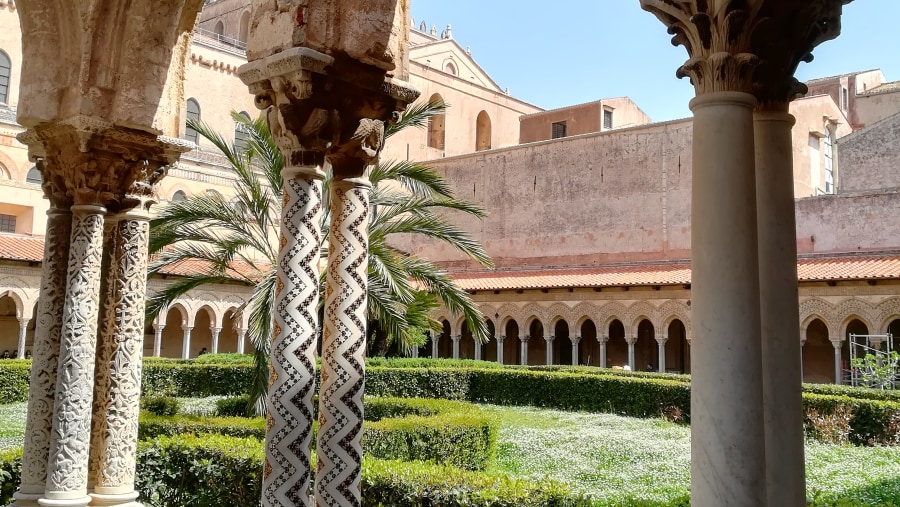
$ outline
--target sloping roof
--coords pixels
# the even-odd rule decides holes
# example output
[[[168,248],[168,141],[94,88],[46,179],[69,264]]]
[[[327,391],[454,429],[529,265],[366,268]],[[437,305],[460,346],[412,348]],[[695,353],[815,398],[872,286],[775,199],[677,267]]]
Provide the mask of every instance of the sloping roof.
[[[900,81],[894,81],[892,82],[888,82],[869,89],[864,92],[859,94],[861,96],[865,96],[876,95],[886,93],[900,92]]]
[[[12,234],[0,234],[0,259],[7,260],[37,262],[41,262],[43,258],[44,242],[43,238],[39,238]]]

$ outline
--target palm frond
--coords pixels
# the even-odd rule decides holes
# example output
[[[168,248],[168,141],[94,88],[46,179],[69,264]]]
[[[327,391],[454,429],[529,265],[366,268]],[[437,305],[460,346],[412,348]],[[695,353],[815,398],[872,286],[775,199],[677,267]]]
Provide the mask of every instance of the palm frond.
[[[426,101],[423,101],[409,106],[401,114],[399,120],[393,123],[388,123],[385,129],[385,140],[389,139],[390,137],[408,127],[421,128],[425,128],[428,124],[429,119],[438,115],[444,114],[450,104]]]

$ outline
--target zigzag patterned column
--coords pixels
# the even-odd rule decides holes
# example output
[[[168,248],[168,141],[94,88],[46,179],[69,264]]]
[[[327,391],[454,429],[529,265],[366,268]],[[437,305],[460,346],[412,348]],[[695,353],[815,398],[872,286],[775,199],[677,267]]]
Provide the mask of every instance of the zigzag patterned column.
[[[48,214],[41,287],[38,307],[29,390],[28,410],[22,462],[21,484],[19,490],[14,495],[15,501],[12,505],[18,507],[33,507],[38,505],[37,501],[45,491],[52,425],[63,310],[66,299],[66,274],[68,262],[72,220],[71,211],[52,207]]]
[[[270,351],[270,382],[268,394],[268,411],[262,505],[266,507],[311,506],[311,500],[308,494],[311,473],[310,446],[314,419],[312,401],[315,385],[315,359],[318,323],[317,308],[319,297],[317,263],[321,240],[322,191],[320,183],[325,174],[317,167],[290,167],[283,170],[283,203],[281,225],[281,242],[278,265],[274,331]]]
[[[86,507],[91,500],[87,493],[96,344],[99,308],[101,268],[105,208],[101,206],[76,204],[72,208],[72,229],[68,263],[67,282],[58,367],[58,373],[45,495],[39,501],[40,505],[50,507]]]
[[[101,330],[98,339],[90,475],[92,506],[140,506],[134,501],[138,495],[134,487],[139,407],[145,315],[147,261],[149,235],[149,214],[142,211],[131,211],[118,216],[112,225],[109,241],[110,262]]]
[[[355,507],[361,504],[360,478],[362,453],[361,442],[363,420],[364,358],[366,331],[369,183],[366,178],[348,178],[332,182],[331,198],[332,220],[330,232],[330,245],[322,358],[322,378],[320,392],[317,453],[316,502],[317,507]]]

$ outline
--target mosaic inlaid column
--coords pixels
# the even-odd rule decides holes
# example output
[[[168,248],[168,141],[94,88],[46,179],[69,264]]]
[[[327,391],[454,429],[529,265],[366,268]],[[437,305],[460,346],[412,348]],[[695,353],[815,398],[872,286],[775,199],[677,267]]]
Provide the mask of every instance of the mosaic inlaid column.
[[[573,336],[570,337],[572,348],[572,366],[578,366],[579,362],[579,344],[583,338],[580,336]]]
[[[62,314],[63,319],[53,420],[45,494],[38,502],[43,506],[87,507],[91,500],[87,493],[96,344],[100,303],[101,259],[103,240],[105,207],[93,204],[77,204],[72,206],[72,230],[68,264],[65,303]]]
[[[35,336],[32,353],[27,415],[22,463],[21,482],[19,489],[14,495],[14,507],[34,507],[45,492],[56,386],[63,313],[66,297],[66,285],[72,218],[70,210],[53,207],[48,212],[42,269],[42,278],[36,320]]]
[[[109,272],[98,346],[95,382],[94,416],[92,432],[90,477],[92,506],[134,507],[138,495],[134,487],[140,401],[143,343],[145,324],[146,279],[150,215],[142,209],[119,214],[113,218]]]
[[[270,380],[267,404],[267,428],[262,505],[267,506],[310,506],[311,502],[308,492],[311,478],[310,446],[314,419],[312,405],[316,379],[315,359],[317,342],[319,289],[318,261],[321,241],[322,187],[323,172],[319,166],[295,167],[283,169],[283,202],[281,214],[281,234],[275,302],[275,319],[270,351]]]
[[[361,443],[363,418],[364,358],[366,331],[369,195],[371,186],[366,178],[347,178],[331,182],[331,225],[329,237],[328,280],[325,308],[325,321],[322,352],[322,371],[319,404],[319,426],[317,444],[316,506],[359,506],[361,501],[360,480],[362,450]]]

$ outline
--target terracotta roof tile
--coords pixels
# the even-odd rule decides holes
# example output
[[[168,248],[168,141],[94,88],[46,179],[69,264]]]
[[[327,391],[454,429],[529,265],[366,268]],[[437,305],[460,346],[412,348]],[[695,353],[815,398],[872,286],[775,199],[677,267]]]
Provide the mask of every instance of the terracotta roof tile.
[[[41,238],[11,234],[0,234],[0,259],[9,260],[39,262],[43,261],[44,240]]]

